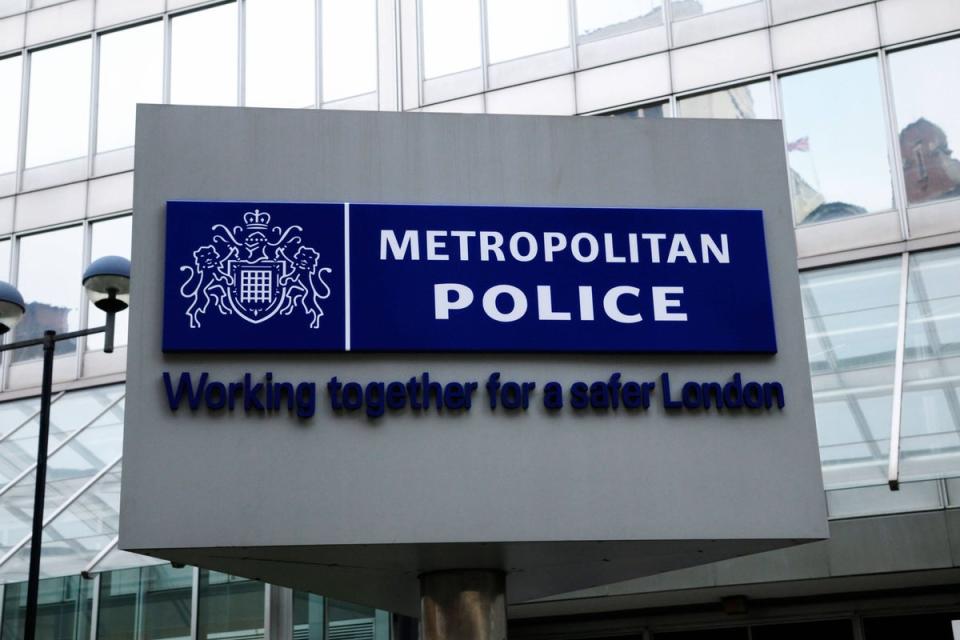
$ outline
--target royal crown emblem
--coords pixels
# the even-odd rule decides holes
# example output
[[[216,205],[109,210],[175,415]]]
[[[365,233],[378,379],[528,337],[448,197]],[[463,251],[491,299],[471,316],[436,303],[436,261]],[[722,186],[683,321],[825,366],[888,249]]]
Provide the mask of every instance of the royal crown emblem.
[[[321,303],[332,293],[323,276],[332,272],[332,268],[319,266],[320,256],[318,251],[304,244],[299,233],[304,230],[298,225],[270,227],[270,213],[256,209],[242,214],[242,224],[230,228],[222,224],[213,224],[211,244],[201,246],[193,251],[194,265],[180,265],[179,270],[188,274],[180,289],[181,296],[190,301],[185,313],[192,329],[201,328],[201,317],[211,308],[222,316],[235,316],[251,324],[264,323],[278,314],[288,316],[302,312],[309,320],[309,328],[318,329],[324,312]]]

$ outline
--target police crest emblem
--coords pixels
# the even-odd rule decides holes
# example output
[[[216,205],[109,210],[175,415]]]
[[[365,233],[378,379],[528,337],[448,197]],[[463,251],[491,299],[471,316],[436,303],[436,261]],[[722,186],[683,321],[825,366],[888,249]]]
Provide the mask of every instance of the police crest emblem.
[[[331,267],[321,267],[319,251],[304,245],[300,233],[304,229],[298,225],[270,226],[270,213],[256,209],[243,213],[241,225],[230,227],[223,224],[213,224],[211,242],[193,251],[194,265],[180,265],[179,270],[188,276],[179,289],[180,296],[190,301],[185,313],[192,329],[201,328],[201,317],[211,308],[223,316],[232,315],[248,323],[257,324],[266,322],[278,314],[289,316],[302,311],[308,317],[310,328],[318,329],[323,315],[322,301],[330,296],[331,291],[323,276],[332,272]]]

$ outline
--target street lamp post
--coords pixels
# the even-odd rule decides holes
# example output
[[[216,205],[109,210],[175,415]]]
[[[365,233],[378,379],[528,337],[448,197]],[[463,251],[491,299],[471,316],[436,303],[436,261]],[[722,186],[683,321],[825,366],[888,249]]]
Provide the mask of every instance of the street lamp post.
[[[36,470],[26,608],[24,627],[24,640],[35,640],[38,608],[38,595],[44,507],[52,382],[55,346],[57,342],[104,332],[104,352],[113,353],[115,314],[126,309],[129,303],[130,262],[124,257],[108,256],[92,262],[83,274],[83,285],[92,303],[107,314],[105,326],[64,333],[48,330],[39,338],[24,340],[0,346],[0,352],[41,345],[43,349],[43,361]],[[0,335],[8,333],[27,311],[20,291],[8,283],[0,282]]]

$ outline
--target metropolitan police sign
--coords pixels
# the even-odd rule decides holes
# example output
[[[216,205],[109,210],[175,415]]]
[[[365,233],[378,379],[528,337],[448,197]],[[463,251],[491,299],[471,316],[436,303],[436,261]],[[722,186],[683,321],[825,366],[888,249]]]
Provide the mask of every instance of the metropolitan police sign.
[[[797,544],[827,536],[782,130],[779,122],[492,116],[139,105],[137,127],[130,315],[119,546],[127,550],[417,616],[419,574],[466,567],[504,571],[511,603]]]
[[[424,351],[615,352],[777,352],[761,211],[744,210],[664,210],[585,208],[173,201],[168,203],[163,348],[167,351]]]

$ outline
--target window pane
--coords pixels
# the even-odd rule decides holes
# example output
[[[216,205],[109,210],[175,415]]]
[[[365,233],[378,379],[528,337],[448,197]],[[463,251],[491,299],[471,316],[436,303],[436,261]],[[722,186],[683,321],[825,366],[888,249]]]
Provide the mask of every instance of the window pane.
[[[33,167],[85,156],[88,148],[90,87],[91,69],[90,39],[79,41],[34,52],[31,57],[26,158],[26,167]]]
[[[163,26],[161,21],[107,34],[100,38],[99,88],[98,98],[97,151],[104,151],[132,146],[134,142],[135,120],[135,104],[140,103],[157,103],[162,101],[163,45]]]
[[[631,119],[642,118],[663,118],[665,115],[664,110],[666,103],[646,105],[618,111],[607,114],[615,117]]]
[[[782,78],[784,121],[791,176],[794,189],[794,212],[798,223],[817,222],[863,213],[886,210],[892,207],[892,190],[876,58],[870,58]]]
[[[373,92],[377,89],[377,29],[375,0],[323,0],[322,5],[322,50],[323,98],[325,102]]]
[[[729,88],[714,92],[681,99],[677,102],[680,117],[743,119],[774,119],[769,81],[762,81],[755,83]]]
[[[132,216],[125,216],[92,224],[91,253],[91,261],[109,255],[119,255],[129,259],[131,254],[132,228]],[[115,317],[115,328],[114,345],[118,346],[127,344],[128,338],[128,323],[129,311],[119,312]],[[106,320],[106,316],[104,312],[95,307],[92,303],[88,303],[88,327],[102,326]],[[95,334],[87,338],[87,349],[95,351],[102,350],[104,343],[104,334]]]
[[[960,197],[960,161],[954,155],[952,145],[960,144],[960,77],[960,38],[891,54],[889,58],[902,161],[908,201],[916,203],[956,197]]]
[[[671,0],[672,4],[672,15],[673,19],[681,19],[700,15],[742,5],[751,4],[758,0]]]
[[[422,0],[422,7],[424,74],[426,78],[432,78],[470,69],[479,68],[481,64],[480,11],[478,0]]]
[[[236,104],[238,55],[237,50],[237,23],[236,4],[230,3],[176,17],[171,20],[171,103],[184,104],[219,105],[232,106]]]
[[[79,575],[41,580],[38,586],[38,604],[36,638],[63,640],[87,640],[90,636],[90,624],[92,600],[92,581],[82,580]],[[23,637],[26,608],[27,582],[6,585],[3,593],[2,638],[14,640]]]
[[[897,339],[898,304],[900,281],[900,257],[816,270],[801,273],[801,290],[824,482],[826,488],[885,482],[891,423],[893,370]]]
[[[97,639],[102,640],[123,640],[140,637],[155,640],[189,638],[192,579],[192,568],[176,569],[168,565],[101,573]],[[137,630],[138,621],[142,628]]]
[[[201,570],[199,587],[198,636],[199,640],[212,640],[229,637],[242,637],[246,640],[255,640],[264,638],[264,585],[260,582],[236,577],[213,571]]]
[[[375,610],[371,608],[335,600],[327,600],[327,614],[328,638],[352,638],[373,640],[375,636]]]
[[[955,474],[960,468],[960,280],[956,277],[960,269],[960,247],[942,250],[917,253],[910,255],[904,375],[904,390],[902,415],[906,417],[901,424],[901,478]]]
[[[42,336],[45,330],[51,329],[60,333],[79,329],[79,308],[81,297],[81,270],[83,235],[82,227],[77,226],[50,232],[21,237],[17,286],[26,301],[27,312],[15,328],[16,340]],[[13,355],[14,362],[42,357],[42,349],[38,346],[14,350]],[[75,340],[57,342],[56,354],[61,355],[74,351],[76,347]]]
[[[293,619],[294,637],[300,640],[325,640],[324,630],[325,626],[325,600],[322,596],[300,591],[295,591],[293,597]]]
[[[0,60],[0,95],[4,96],[0,103],[0,174],[11,173],[16,171],[18,134],[19,129],[22,62],[22,56],[15,56]]]
[[[487,0],[489,53],[491,64],[569,46],[569,20],[567,0]]]
[[[662,19],[662,0],[578,0],[576,4],[578,36],[584,40],[595,40],[661,25]]]
[[[246,0],[246,46],[245,69],[246,76],[245,103],[249,106],[305,108],[315,104],[315,21],[314,0]]]

